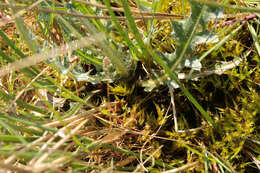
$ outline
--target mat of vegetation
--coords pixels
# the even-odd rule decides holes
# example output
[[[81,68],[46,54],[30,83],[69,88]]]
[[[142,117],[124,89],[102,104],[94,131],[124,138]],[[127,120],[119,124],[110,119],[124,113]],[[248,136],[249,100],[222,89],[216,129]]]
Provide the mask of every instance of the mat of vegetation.
[[[215,173],[238,172],[259,172],[260,168],[260,48],[260,4],[255,0],[219,0],[215,1],[207,0],[92,0],[5,0],[0,2],[0,157],[0,172],[144,172],[211,172]]]

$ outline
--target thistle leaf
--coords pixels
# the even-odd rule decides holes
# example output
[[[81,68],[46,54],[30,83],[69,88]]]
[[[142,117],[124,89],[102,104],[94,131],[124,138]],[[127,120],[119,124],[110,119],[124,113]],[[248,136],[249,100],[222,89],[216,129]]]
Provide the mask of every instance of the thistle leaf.
[[[207,26],[208,22],[214,18],[220,17],[222,15],[222,11],[220,9],[211,7],[201,4],[194,2],[190,2],[191,8],[191,14],[190,18],[180,21],[172,21],[171,23],[174,29],[174,31],[172,36],[177,42],[178,40],[178,46],[175,53],[175,58],[170,64],[173,71],[181,64],[184,66],[185,62],[195,50],[196,46],[203,43],[214,43],[218,41],[218,37],[214,34],[207,30]]]
[[[208,30],[207,31],[207,26],[208,22],[212,20],[223,16],[222,10],[218,8],[210,7],[206,5],[195,2],[190,2],[191,8],[191,14],[189,18],[184,20],[178,21],[172,21],[171,23],[173,28],[172,35],[173,39],[177,41],[178,45],[175,52],[170,54],[167,53],[163,54],[159,53],[159,55],[171,69],[173,71],[177,74],[181,72],[184,67],[188,68],[192,70],[200,71],[202,67],[200,60],[194,55],[195,49],[199,44],[215,43],[219,41],[218,36]],[[178,88],[179,86],[173,81],[168,78],[163,81],[154,80],[154,78],[158,79],[162,75],[164,74],[163,71],[155,71],[151,74],[152,78],[147,81],[143,81],[142,84],[146,89],[148,91],[150,91],[158,85],[167,84],[169,88]]]

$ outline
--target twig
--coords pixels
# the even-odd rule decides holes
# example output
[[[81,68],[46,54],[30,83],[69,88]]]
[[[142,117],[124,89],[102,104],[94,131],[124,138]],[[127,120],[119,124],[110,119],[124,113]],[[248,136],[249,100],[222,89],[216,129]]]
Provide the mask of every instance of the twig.
[[[249,155],[253,162],[253,164],[254,162],[257,167],[259,171],[260,169],[260,162],[253,154],[246,150],[244,150],[245,153]]]
[[[47,59],[48,58],[52,57],[56,57],[57,55],[61,55],[67,52],[68,48],[73,51],[74,50],[78,49],[94,44],[101,42],[104,38],[102,33],[98,33],[98,34],[88,37],[84,37],[78,40],[72,42],[66,45],[63,45],[57,48],[54,48],[50,50],[46,51],[42,53],[36,54],[21,60],[11,63],[6,66],[1,68],[0,71],[0,77],[1,77],[11,72],[11,71],[20,70],[20,69],[34,65],[37,63]]]
[[[36,168],[36,170],[39,166],[40,165],[41,165],[44,160],[48,158],[48,156],[52,154],[53,153],[51,152],[56,150],[64,143],[76,133],[88,120],[87,118],[86,120],[84,120],[78,125],[73,129],[72,129],[70,133],[64,136],[64,138],[63,138],[54,145],[52,149],[51,149],[42,156],[33,164],[34,168]]]
[[[223,27],[222,28],[228,25],[231,25],[235,23],[236,21],[237,23],[237,19],[234,19],[235,20],[230,20],[225,22],[222,24],[217,24],[216,27],[217,28]],[[255,18],[258,16],[256,14],[252,14],[247,16],[246,16],[241,19],[238,19],[239,20],[243,23],[248,20],[250,20]]]
[[[26,9],[24,9],[18,12],[13,16],[12,15],[11,19],[7,19],[0,21],[0,27],[1,27],[10,22],[11,21],[12,21],[26,13],[27,10],[32,10],[34,8],[43,1],[45,0],[39,0],[37,1],[31,5],[26,7]],[[5,4],[8,6],[12,8],[13,8],[13,5]]]
[[[32,146],[36,146],[35,145],[48,139],[50,136],[43,136],[39,138],[31,143],[30,143],[23,148],[17,152],[14,152],[14,154],[7,158],[4,162],[5,164],[9,164],[13,163],[18,155],[32,148],[34,147]]]
[[[31,87],[31,84],[37,80],[42,74],[46,72],[46,70],[50,67],[47,67],[41,71],[34,79],[30,81],[30,83],[26,85],[26,87],[21,90],[15,98],[10,105],[10,107],[8,111],[13,113],[16,114],[16,104],[15,104],[19,98],[25,91],[30,85]]]
[[[173,93],[174,89],[169,89],[169,90],[171,97],[171,101],[173,114],[174,124],[175,132],[178,132],[178,124],[177,120],[176,111],[174,99],[174,94]]]
[[[73,17],[86,18],[97,19],[110,20],[112,19],[111,16],[103,16],[87,15],[76,13],[71,13],[64,11],[53,10],[49,9],[33,8],[28,8],[27,11],[33,11],[38,12],[49,13],[60,14],[69,16]],[[132,17],[136,20],[145,19],[159,19],[163,20],[178,19],[182,19],[186,16],[180,15],[171,14],[169,15],[153,15],[153,13],[146,14],[139,13],[143,15],[134,16]],[[13,6],[11,5],[7,6],[6,4],[2,4],[1,3],[0,8],[4,8],[9,7],[18,9],[22,8],[26,8],[25,7],[17,6]],[[8,23],[14,19],[15,18],[10,18],[12,19],[5,19],[3,23],[2,21],[0,24],[1,27],[4,24]],[[120,20],[125,20],[128,18],[125,16],[117,16],[117,19]],[[25,13],[24,11],[23,15]],[[20,14],[19,16],[21,16]]]
[[[99,19],[110,20],[112,19],[111,16],[100,16],[90,15],[86,15],[75,13],[70,13],[63,11],[52,10],[44,9],[34,9],[35,11],[49,13],[61,14],[75,17],[86,18]],[[144,16],[138,15],[140,16],[134,16],[132,17],[136,20],[143,19],[166,19],[182,19],[185,17],[182,15],[164,16]],[[120,20],[125,20],[128,18],[125,16],[117,16],[117,19]]]
[[[237,66],[252,52],[252,48],[251,48],[244,54],[240,56],[242,57],[238,57],[233,60],[228,62],[224,62],[216,67],[212,70],[206,70],[202,72],[195,74],[193,74],[190,78],[189,74],[183,73],[178,73],[178,79],[187,79],[196,80],[200,78],[208,76],[214,74],[222,75],[223,74],[228,70],[229,70]],[[157,84],[167,79],[168,75],[166,74],[165,74],[159,78],[152,81],[149,81]]]
[[[131,12],[137,14],[139,14],[147,16],[173,16],[171,17],[182,16],[183,18],[183,15],[178,15],[174,14],[164,13],[155,12],[153,13],[144,11],[140,11],[140,9],[135,8],[131,8]],[[107,7],[104,5],[94,3],[81,0],[74,0],[72,1],[82,3],[87,5],[96,7],[107,10]],[[115,7],[111,7],[111,8],[113,11],[124,12],[124,9],[122,8]]]
[[[3,163],[0,162],[0,168],[1,166],[0,172],[4,171],[3,172],[5,171],[3,170],[10,170],[7,172],[12,171],[22,173],[34,173],[31,171],[27,170],[14,166],[9,164]]]
[[[135,173],[142,167],[144,170],[148,172],[148,171],[144,166],[144,164],[148,162],[158,151],[162,149],[163,145],[162,145],[154,151],[147,159],[146,157],[146,160],[138,165],[134,172]]]

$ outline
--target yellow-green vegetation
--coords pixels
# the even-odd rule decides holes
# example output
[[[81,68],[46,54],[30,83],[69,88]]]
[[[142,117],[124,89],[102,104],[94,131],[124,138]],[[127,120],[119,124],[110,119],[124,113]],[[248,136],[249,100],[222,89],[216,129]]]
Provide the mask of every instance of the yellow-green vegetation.
[[[0,3],[0,157],[0,172],[157,172],[212,172],[217,173],[232,172],[260,172],[260,88],[259,1],[223,0],[214,1],[180,0],[91,0],[30,0],[26,1],[8,0]]]

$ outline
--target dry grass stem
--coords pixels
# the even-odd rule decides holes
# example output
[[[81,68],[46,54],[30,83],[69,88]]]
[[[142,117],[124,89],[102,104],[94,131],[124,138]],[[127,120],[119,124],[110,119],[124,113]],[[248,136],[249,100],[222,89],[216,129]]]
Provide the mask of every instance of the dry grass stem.
[[[176,173],[184,171],[192,167],[194,167],[198,165],[199,165],[200,162],[192,162],[194,163],[190,163],[178,168],[166,171],[162,172],[163,173]]]
[[[142,168],[147,172],[149,171],[144,167],[144,163],[145,164],[151,159],[153,159],[153,157],[157,152],[161,150],[163,146],[162,145],[156,149],[145,161],[140,163],[137,167],[134,172],[135,173],[141,168]],[[140,156],[140,160],[142,157],[143,156]]]
[[[23,15],[28,11],[26,10],[30,10],[34,8],[42,2],[45,0],[39,0],[37,1],[25,9],[21,10],[14,15],[9,19],[7,19],[0,21],[0,27],[1,27],[7,24],[8,23],[12,22],[14,20],[19,17]],[[11,5],[10,5],[11,8],[15,6]]]
[[[138,14],[146,16],[168,16],[180,18],[178,17],[185,17],[182,15],[178,15],[174,14],[164,13],[155,12],[153,13],[145,11],[141,11],[141,10],[137,8],[131,7],[131,12],[135,14]],[[104,5],[99,4],[85,1],[81,0],[74,0],[72,1],[77,2],[91,6],[97,7],[103,9],[107,10],[107,7]],[[111,8],[113,11],[124,12],[124,9],[123,8],[115,7],[111,7]]]
[[[16,152],[5,160],[4,162],[5,164],[9,164],[14,162],[16,158],[19,153],[22,153],[30,149],[39,143],[44,141],[48,139],[49,138],[51,137],[49,136],[45,136],[45,135],[36,140],[31,143],[30,143],[23,148],[17,152]]]
[[[78,126],[73,129],[72,129],[70,133],[64,136],[64,138],[63,138],[55,144],[52,148],[47,151],[48,152],[42,155],[44,156],[42,156],[33,164],[35,169],[37,169],[39,164],[40,166],[44,160],[48,158],[48,157],[52,152],[56,150],[64,143],[82,127],[88,120],[85,120],[81,122]]]
[[[96,44],[102,41],[103,41],[104,38],[102,33],[98,33],[98,34],[88,37],[84,37],[78,40],[72,42],[65,45],[60,46],[56,48],[52,48],[51,50],[44,51],[43,53],[39,53],[26,58],[7,65],[7,66],[1,68],[0,71],[0,77],[2,77],[9,73],[13,71],[15,71],[37,64],[37,63],[47,59],[50,58],[56,57],[57,56],[66,54],[67,51],[68,53],[68,49],[72,51],[88,46],[89,46],[92,44]]]

